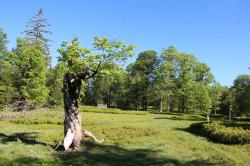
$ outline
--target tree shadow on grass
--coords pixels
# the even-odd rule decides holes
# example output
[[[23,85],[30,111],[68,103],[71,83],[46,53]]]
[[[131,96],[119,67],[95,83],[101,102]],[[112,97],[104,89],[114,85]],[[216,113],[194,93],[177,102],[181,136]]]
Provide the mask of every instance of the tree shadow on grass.
[[[182,161],[172,158],[166,156],[162,156],[157,152],[161,152],[160,151],[148,149],[126,149],[118,146],[112,145],[103,145],[95,144],[90,142],[86,142],[86,149],[82,149],[79,151],[55,152],[52,158],[42,158],[28,157],[24,156],[12,159],[6,159],[0,157],[0,165],[12,166],[13,165],[69,165],[73,166],[90,165],[99,165],[126,166],[141,165],[145,166],[158,165],[185,166],[198,166],[203,165],[201,166],[212,165],[223,165],[223,163],[210,162],[207,160],[197,159],[189,161]]]
[[[43,142],[36,141],[36,136],[37,132],[19,132],[21,133],[16,133],[9,135],[3,134],[5,133],[0,133],[0,143],[5,144],[10,143],[8,142],[13,142],[20,141],[25,144],[29,145],[33,145],[37,144],[45,146],[52,146],[48,144]]]
[[[164,164],[171,165],[192,165],[196,166],[201,165],[208,165],[215,164],[205,160],[194,160],[187,162],[182,161],[175,159],[162,156],[159,155],[157,150],[145,149],[130,149],[132,150],[122,148],[118,146],[112,145],[106,145],[94,144],[90,142],[86,142],[86,149],[82,151],[74,152],[64,152],[66,153],[55,155],[58,156],[64,165],[106,165],[119,166],[124,165],[128,166],[137,165],[149,166],[154,165],[166,165]]]

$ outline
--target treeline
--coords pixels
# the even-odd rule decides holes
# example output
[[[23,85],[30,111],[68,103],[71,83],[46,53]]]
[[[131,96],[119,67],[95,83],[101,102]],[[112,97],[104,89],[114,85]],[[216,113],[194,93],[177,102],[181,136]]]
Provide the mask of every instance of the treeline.
[[[215,113],[228,114],[230,108],[235,115],[246,115],[250,113],[250,75],[241,75],[236,78],[233,86],[229,88],[220,86],[216,81],[209,68],[205,63],[198,61],[194,55],[177,51],[179,50],[172,46],[162,50],[159,54],[153,50],[141,52],[135,62],[128,65],[126,69],[121,66],[115,66],[116,70],[107,70],[107,66],[94,77],[83,84],[80,94],[81,103],[87,105],[107,104],[108,107],[116,107],[126,109],[144,110],[157,109],[160,111],[179,112],[184,113],[201,112],[205,114]],[[59,61],[55,67],[51,67],[51,61],[49,47],[50,39],[47,37],[52,34],[48,29],[49,25],[44,17],[41,8],[35,16],[28,21],[27,28],[23,33],[24,38],[18,38],[16,47],[11,50],[7,49],[8,40],[6,35],[2,29],[0,31],[0,107],[11,105],[21,109],[28,109],[32,107],[63,105],[62,89],[63,81],[63,75],[68,71],[64,68],[63,61]],[[80,51],[74,51],[74,44],[78,45],[77,39],[74,39],[68,48],[77,56]],[[65,47],[69,43],[63,42],[62,47],[58,49],[61,57],[66,57]],[[91,49],[86,48],[82,48],[81,53],[88,54],[92,54]],[[116,44],[120,46],[124,44],[118,42],[113,44],[115,50]],[[106,37],[102,42],[108,41]],[[94,40],[100,40],[97,36]],[[74,63],[80,64],[79,61]],[[133,49],[133,46],[128,49]]]
[[[95,105],[99,103],[107,104],[108,107],[117,107],[125,109],[147,110],[152,108],[161,111],[188,113],[201,112],[209,115],[211,112],[215,114],[223,114],[228,115],[230,107],[234,115],[246,115],[250,113],[250,75],[241,75],[236,78],[233,86],[229,88],[221,85],[215,80],[208,66],[204,63],[199,62],[192,54],[178,52],[176,48],[172,46],[162,50],[162,52],[159,56],[155,51],[152,50],[141,52],[135,62],[129,64],[123,72],[110,75],[109,76],[99,75],[94,79],[86,83],[87,88],[85,90],[82,102],[88,105]]]

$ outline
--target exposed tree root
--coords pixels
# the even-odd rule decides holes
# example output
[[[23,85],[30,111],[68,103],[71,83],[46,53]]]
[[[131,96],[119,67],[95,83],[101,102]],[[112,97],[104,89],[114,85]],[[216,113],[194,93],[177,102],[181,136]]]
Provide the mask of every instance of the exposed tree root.
[[[98,140],[93,134],[93,133],[85,129],[83,129],[83,133],[84,137],[90,137],[97,143],[101,143],[105,140],[104,139]]]
[[[74,135],[75,133],[70,130],[69,129],[64,139],[63,144],[61,144],[61,143],[54,147],[53,149],[59,151],[64,151],[68,149],[72,143],[73,141]],[[84,137],[91,137],[95,142],[96,143],[101,143],[105,140],[104,139],[98,140],[100,139],[97,139],[95,135],[91,132],[85,129],[82,130],[83,136]],[[73,149],[76,150],[78,149]]]

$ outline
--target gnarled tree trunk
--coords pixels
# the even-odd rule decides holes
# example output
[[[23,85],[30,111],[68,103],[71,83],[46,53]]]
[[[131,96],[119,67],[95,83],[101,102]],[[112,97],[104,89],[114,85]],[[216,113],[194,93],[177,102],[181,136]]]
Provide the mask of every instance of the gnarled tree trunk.
[[[63,149],[66,150],[70,147],[76,150],[79,148],[84,138],[84,136],[89,136],[93,138],[96,142],[101,143],[102,141],[103,140],[100,141],[90,132],[86,130],[82,130],[82,126],[81,117],[78,111],[78,101],[80,93],[82,82],[82,80],[86,80],[91,78],[94,77],[97,73],[102,61],[100,61],[95,71],[90,72],[88,71],[81,73],[77,73],[73,74],[67,73],[64,75],[63,84],[63,89],[62,89],[64,100],[64,108],[65,112],[64,127],[64,134]]]
[[[64,77],[63,84],[64,107],[65,112],[64,127],[64,140],[63,145],[65,150],[66,150],[70,147],[76,150],[80,147],[81,143],[83,140],[83,134],[81,125],[81,117],[78,111],[78,100],[82,83],[81,84],[81,79],[76,79],[71,75],[67,73]]]

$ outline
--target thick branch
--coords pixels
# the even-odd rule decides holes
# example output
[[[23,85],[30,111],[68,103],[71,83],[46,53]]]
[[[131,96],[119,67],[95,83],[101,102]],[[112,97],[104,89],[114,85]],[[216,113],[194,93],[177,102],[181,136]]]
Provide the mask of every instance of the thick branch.
[[[75,74],[77,75],[71,80],[71,84],[72,83],[78,80],[83,80],[88,79],[93,77],[97,74],[99,69],[102,62],[101,60],[95,70],[91,73],[88,71]]]
[[[103,61],[100,61],[95,71],[93,71],[93,73],[89,75],[87,76],[89,77],[85,77],[88,79],[93,77],[97,74],[99,69],[102,62]]]

